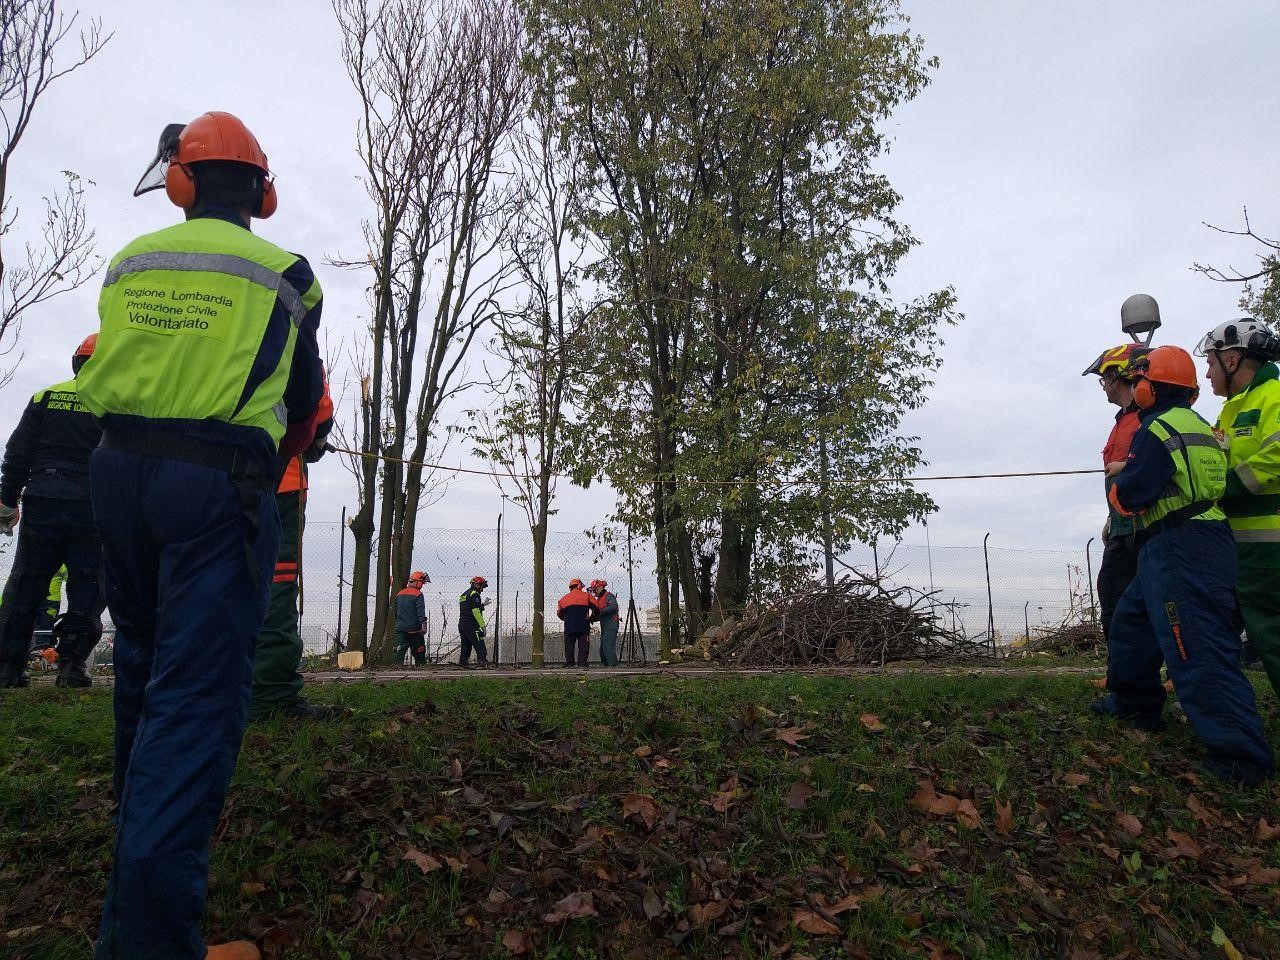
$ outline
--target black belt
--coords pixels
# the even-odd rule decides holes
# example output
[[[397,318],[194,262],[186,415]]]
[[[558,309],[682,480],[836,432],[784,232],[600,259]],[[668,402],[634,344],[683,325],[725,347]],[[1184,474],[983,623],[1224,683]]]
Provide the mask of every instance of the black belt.
[[[253,549],[260,531],[259,504],[261,494],[273,492],[279,479],[264,467],[260,460],[240,449],[197,439],[183,434],[157,430],[124,430],[104,428],[99,447],[153,458],[173,460],[228,473],[239,497],[245,532],[245,557],[251,576],[256,578],[260,573]]]
[[[100,447],[161,459],[170,459],[225,472],[235,481],[259,481],[264,489],[270,489],[273,479],[258,459],[241,449],[201,440],[182,434],[167,431],[127,430],[104,428]]]

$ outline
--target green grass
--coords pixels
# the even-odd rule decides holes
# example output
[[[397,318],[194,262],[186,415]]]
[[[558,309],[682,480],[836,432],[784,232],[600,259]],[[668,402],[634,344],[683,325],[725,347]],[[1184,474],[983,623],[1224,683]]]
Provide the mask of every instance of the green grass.
[[[758,677],[486,680],[319,687],[310,696],[344,702],[354,713],[344,724],[272,724],[251,728],[213,851],[207,931],[212,940],[252,935],[271,958],[510,957],[502,937],[535,958],[658,957],[1078,958],[1227,956],[1212,940],[1215,924],[1247,958],[1280,957],[1280,840],[1260,838],[1259,819],[1280,822],[1280,788],[1241,791],[1194,778],[1198,747],[1184,722],[1150,738],[1086,716],[1081,709],[1094,693],[1079,676]],[[0,956],[22,960],[87,958],[110,856],[110,694],[39,687],[0,698]],[[590,916],[557,920],[552,906],[573,893],[591,894]],[[1259,693],[1271,740],[1280,743],[1280,709],[1270,692]],[[813,791],[800,810],[786,802],[797,782]],[[1135,838],[1117,824],[1117,814],[1134,814],[1143,829]],[[917,796],[924,781],[942,798],[935,813]],[[442,864],[426,872],[403,857],[410,850]],[[796,725],[809,735],[792,747],[777,734]],[[858,718],[875,713],[887,729],[872,734]],[[978,819],[950,810],[967,799]],[[1000,821],[997,804],[1008,803],[1013,823]],[[627,799],[640,813],[622,818]]]

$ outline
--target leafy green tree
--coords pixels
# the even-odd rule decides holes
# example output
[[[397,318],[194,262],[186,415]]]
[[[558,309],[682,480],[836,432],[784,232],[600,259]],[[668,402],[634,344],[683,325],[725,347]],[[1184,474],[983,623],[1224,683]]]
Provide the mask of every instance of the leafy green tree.
[[[656,537],[664,646],[747,601],[754,579],[791,576],[826,531],[837,545],[871,531],[892,531],[930,508],[929,500],[900,482],[869,491],[850,481],[874,474],[901,478],[919,462],[919,450],[895,434],[901,413],[919,404],[936,363],[939,325],[954,316],[950,290],[902,307],[891,300],[887,282],[916,239],[894,216],[900,197],[872,165],[887,145],[880,123],[924,86],[932,66],[892,0],[708,0],[528,0],[531,54],[540,97],[555,107],[565,142],[582,146],[586,159],[582,222],[603,248],[595,279],[612,297],[610,348],[601,359],[615,372],[615,384],[586,394],[595,421],[611,424],[614,447],[603,471],[621,494],[623,520],[645,519]]]

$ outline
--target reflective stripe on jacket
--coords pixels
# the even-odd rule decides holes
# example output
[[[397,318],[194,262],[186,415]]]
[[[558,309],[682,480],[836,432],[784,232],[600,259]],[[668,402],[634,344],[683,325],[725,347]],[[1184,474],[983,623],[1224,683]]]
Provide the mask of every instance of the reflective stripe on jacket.
[[[396,619],[395,630],[408,633],[423,633],[423,624],[426,618],[425,611],[425,601],[420,590],[413,587],[406,587],[397,594],[395,603]]]
[[[1271,541],[1280,542],[1280,383],[1276,364],[1268,363],[1262,366],[1248,387],[1225,402],[1216,424],[1216,432],[1226,445],[1228,470],[1225,493],[1221,504],[1238,542]]]

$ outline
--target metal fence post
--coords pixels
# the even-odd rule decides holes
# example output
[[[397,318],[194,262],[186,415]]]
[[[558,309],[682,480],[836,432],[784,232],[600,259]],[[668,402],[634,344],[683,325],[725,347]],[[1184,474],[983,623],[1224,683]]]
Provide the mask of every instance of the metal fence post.
[[[1028,642],[1030,641],[1029,620],[1029,599],[1024,605],[1024,626],[1025,636]]]
[[[1091,546],[1096,538],[1092,537],[1087,541],[1086,548],[1086,557],[1090,602],[1090,619],[1096,621],[1098,617],[1096,605],[1094,585],[1091,561]]]
[[[496,608],[494,620],[493,649],[492,663],[495,665],[499,662],[502,600],[503,512],[499,513],[497,525],[496,571]]]
[[[993,599],[987,542],[990,536],[990,531],[984,536],[983,543],[984,563],[988,600],[988,632],[989,642],[994,654],[995,644],[994,613],[993,604]]]
[[[342,649],[341,639],[344,603],[345,571],[345,552],[346,508],[344,504],[341,513],[339,536],[339,558],[337,587],[338,591],[338,617],[334,640],[334,651],[335,659]]]

